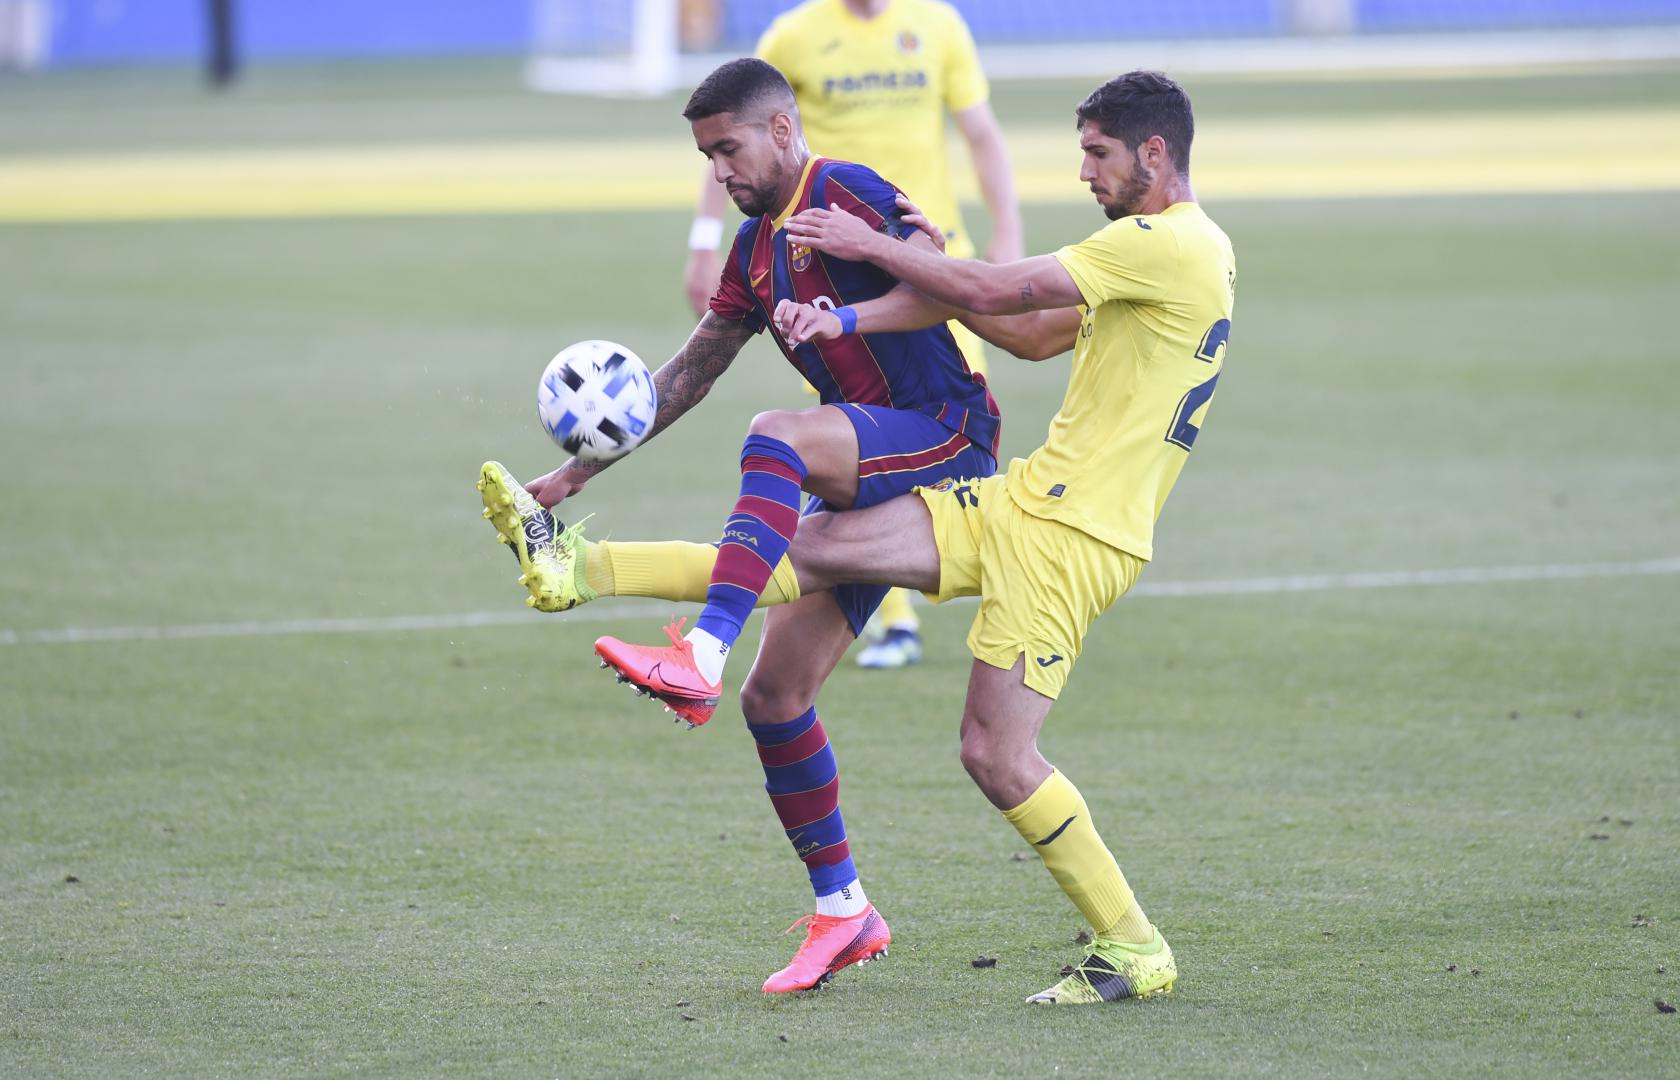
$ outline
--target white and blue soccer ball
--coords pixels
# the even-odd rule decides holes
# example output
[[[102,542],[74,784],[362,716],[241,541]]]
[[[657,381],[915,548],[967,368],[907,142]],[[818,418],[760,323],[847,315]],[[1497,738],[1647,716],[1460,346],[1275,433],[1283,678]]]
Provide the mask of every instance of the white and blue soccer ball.
[[[580,459],[591,461],[612,460],[630,452],[646,437],[653,425],[658,403],[651,374],[641,359],[627,347],[605,340],[588,340],[567,347],[550,360],[537,389],[537,412],[543,427],[557,444]]]

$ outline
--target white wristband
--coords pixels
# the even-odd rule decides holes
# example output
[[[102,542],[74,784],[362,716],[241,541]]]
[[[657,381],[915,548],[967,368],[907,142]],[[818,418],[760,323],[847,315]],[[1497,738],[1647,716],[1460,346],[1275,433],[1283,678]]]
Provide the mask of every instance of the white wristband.
[[[723,221],[716,217],[696,217],[692,223],[688,241],[689,250],[699,250],[716,251],[723,237]]]

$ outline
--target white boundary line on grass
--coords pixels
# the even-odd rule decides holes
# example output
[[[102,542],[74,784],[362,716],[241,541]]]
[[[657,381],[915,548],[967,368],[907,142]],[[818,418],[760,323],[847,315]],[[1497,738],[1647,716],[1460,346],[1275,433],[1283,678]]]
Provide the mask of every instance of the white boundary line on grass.
[[[1680,556],[1637,561],[1423,570],[1401,570],[1189,581],[1142,582],[1128,593],[1136,597],[1182,597],[1237,596],[1419,586],[1457,585],[1670,575],[1680,574]],[[0,646],[31,644],[56,645],[130,641],[447,630],[541,623],[551,617],[515,609],[444,614],[254,621],[199,624],[23,630],[0,629]],[[648,613],[648,600],[595,604],[564,617],[566,622],[605,621]]]
[[[1564,66],[1661,62],[1680,58],[1680,27],[1671,22],[1642,25],[1538,29],[1298,34],[1263,37],[1110,40],[980,45],[980,63],[990,79],[1107,78],[1136,66],[1167,71],[1176,75],[1295,76],[1318,73],[1357,78],[1390,77],[1397,73],[1441,73],[1480,76],[1515,70]],[[527,61],[527,84],[538,90],[577,89],[580,71],[587,78],[602,79],[601,66],[585,67],[575,60],[537,55]],[[675,75],[678,86],[693,87],[734,52],[682,54]],[[626,65],[613,64],[621,79]]]

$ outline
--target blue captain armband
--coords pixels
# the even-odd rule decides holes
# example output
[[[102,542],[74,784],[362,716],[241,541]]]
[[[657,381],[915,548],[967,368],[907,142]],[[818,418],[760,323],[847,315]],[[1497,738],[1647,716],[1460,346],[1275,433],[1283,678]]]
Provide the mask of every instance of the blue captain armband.
[[[858,318],[856,310],[850,306],[842,306],[831,309],[838,318],[841,325],[842,334],[850,335],[856,332]]]

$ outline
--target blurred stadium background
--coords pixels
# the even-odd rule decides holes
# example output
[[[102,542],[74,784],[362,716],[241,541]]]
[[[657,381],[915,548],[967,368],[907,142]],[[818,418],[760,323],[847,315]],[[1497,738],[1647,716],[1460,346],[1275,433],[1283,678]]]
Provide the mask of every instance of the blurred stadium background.
[[[1102,622],[1046,734],[1181,957],[1185,981],[1162,1006],[1046,1018],[1016,1004],[1074,955],[1075,918],[963,776],[954,751],[970,608],[927,609],[928,659],[908,675],[839,672],[824,700],[863,874],[898,934],[892,957],[808,1001],[764,1001],[756,990],[805,900],[734,712],[681,738],[592,670],[595,635],[645,633],[665,608],[616,602],[548,621],[523,612],[511,565],[479,519],[471,480],[484,457],[533,474],[556,460],[531,414],[536,373],[568,341],[605,335],[659,363],[691,328],[678,283],[700,162],[679,115],[684,88],[717,57],[745,50],[783,2],[232,2],[226,84],[207,90],[213,5],[185,0],[0,0],[0,587],[0,1074],[954,1074],[1413,1075],[1676,1075],[1680,989],[1680,424],[1680,376],[1665,316],[1680,288],[1680,0],[957,1],[980,42],[1023,195],[1028,251],[1052,250],[1101,224],[1076,173],[1072,107],[1103,76],[1145,64],[1181,74],[1197,102],[1196,188],[1242,264],[1229,373],[1138,591]],[[755,341],[698,414],[597,481],[579,504],[598,535],[711,537],[729,495],[740,433],[752,413],[797,399],[773,348]],[[1062,392],[1064,367],[993,362],[1009,455],[1037,445]]]
[[[36,66],[180,62],[202,56],[210,40],[208,13],[221,6],[236,20],[243,45],[255,59],[517,53],[522,51],[606,55],[629,51],[641,44],[690,54],[748,50],[773,16],[794,6],[792,0],[490,0],[468,6],[372,0],[348,5],[319,0],[149,0],[6,0],[0,31]],[[1291,37],[1573,30],[1579,52],[1603,47],[1590,39],[1615,41],[1606,28],[1635,28],[1653,50],[1651,29],[1680,23],[1680,5],[1671,0],[1194,0],[1165,4],[1102,3],[1085,0],[958,0],[957,4],[979,43],[994,47],[993,62],[1025,43],[1124,43],[1140,38],[1156,41],[1240,38],[1249,46]],[[1039,74],[1067,74],[1065,62]]]

